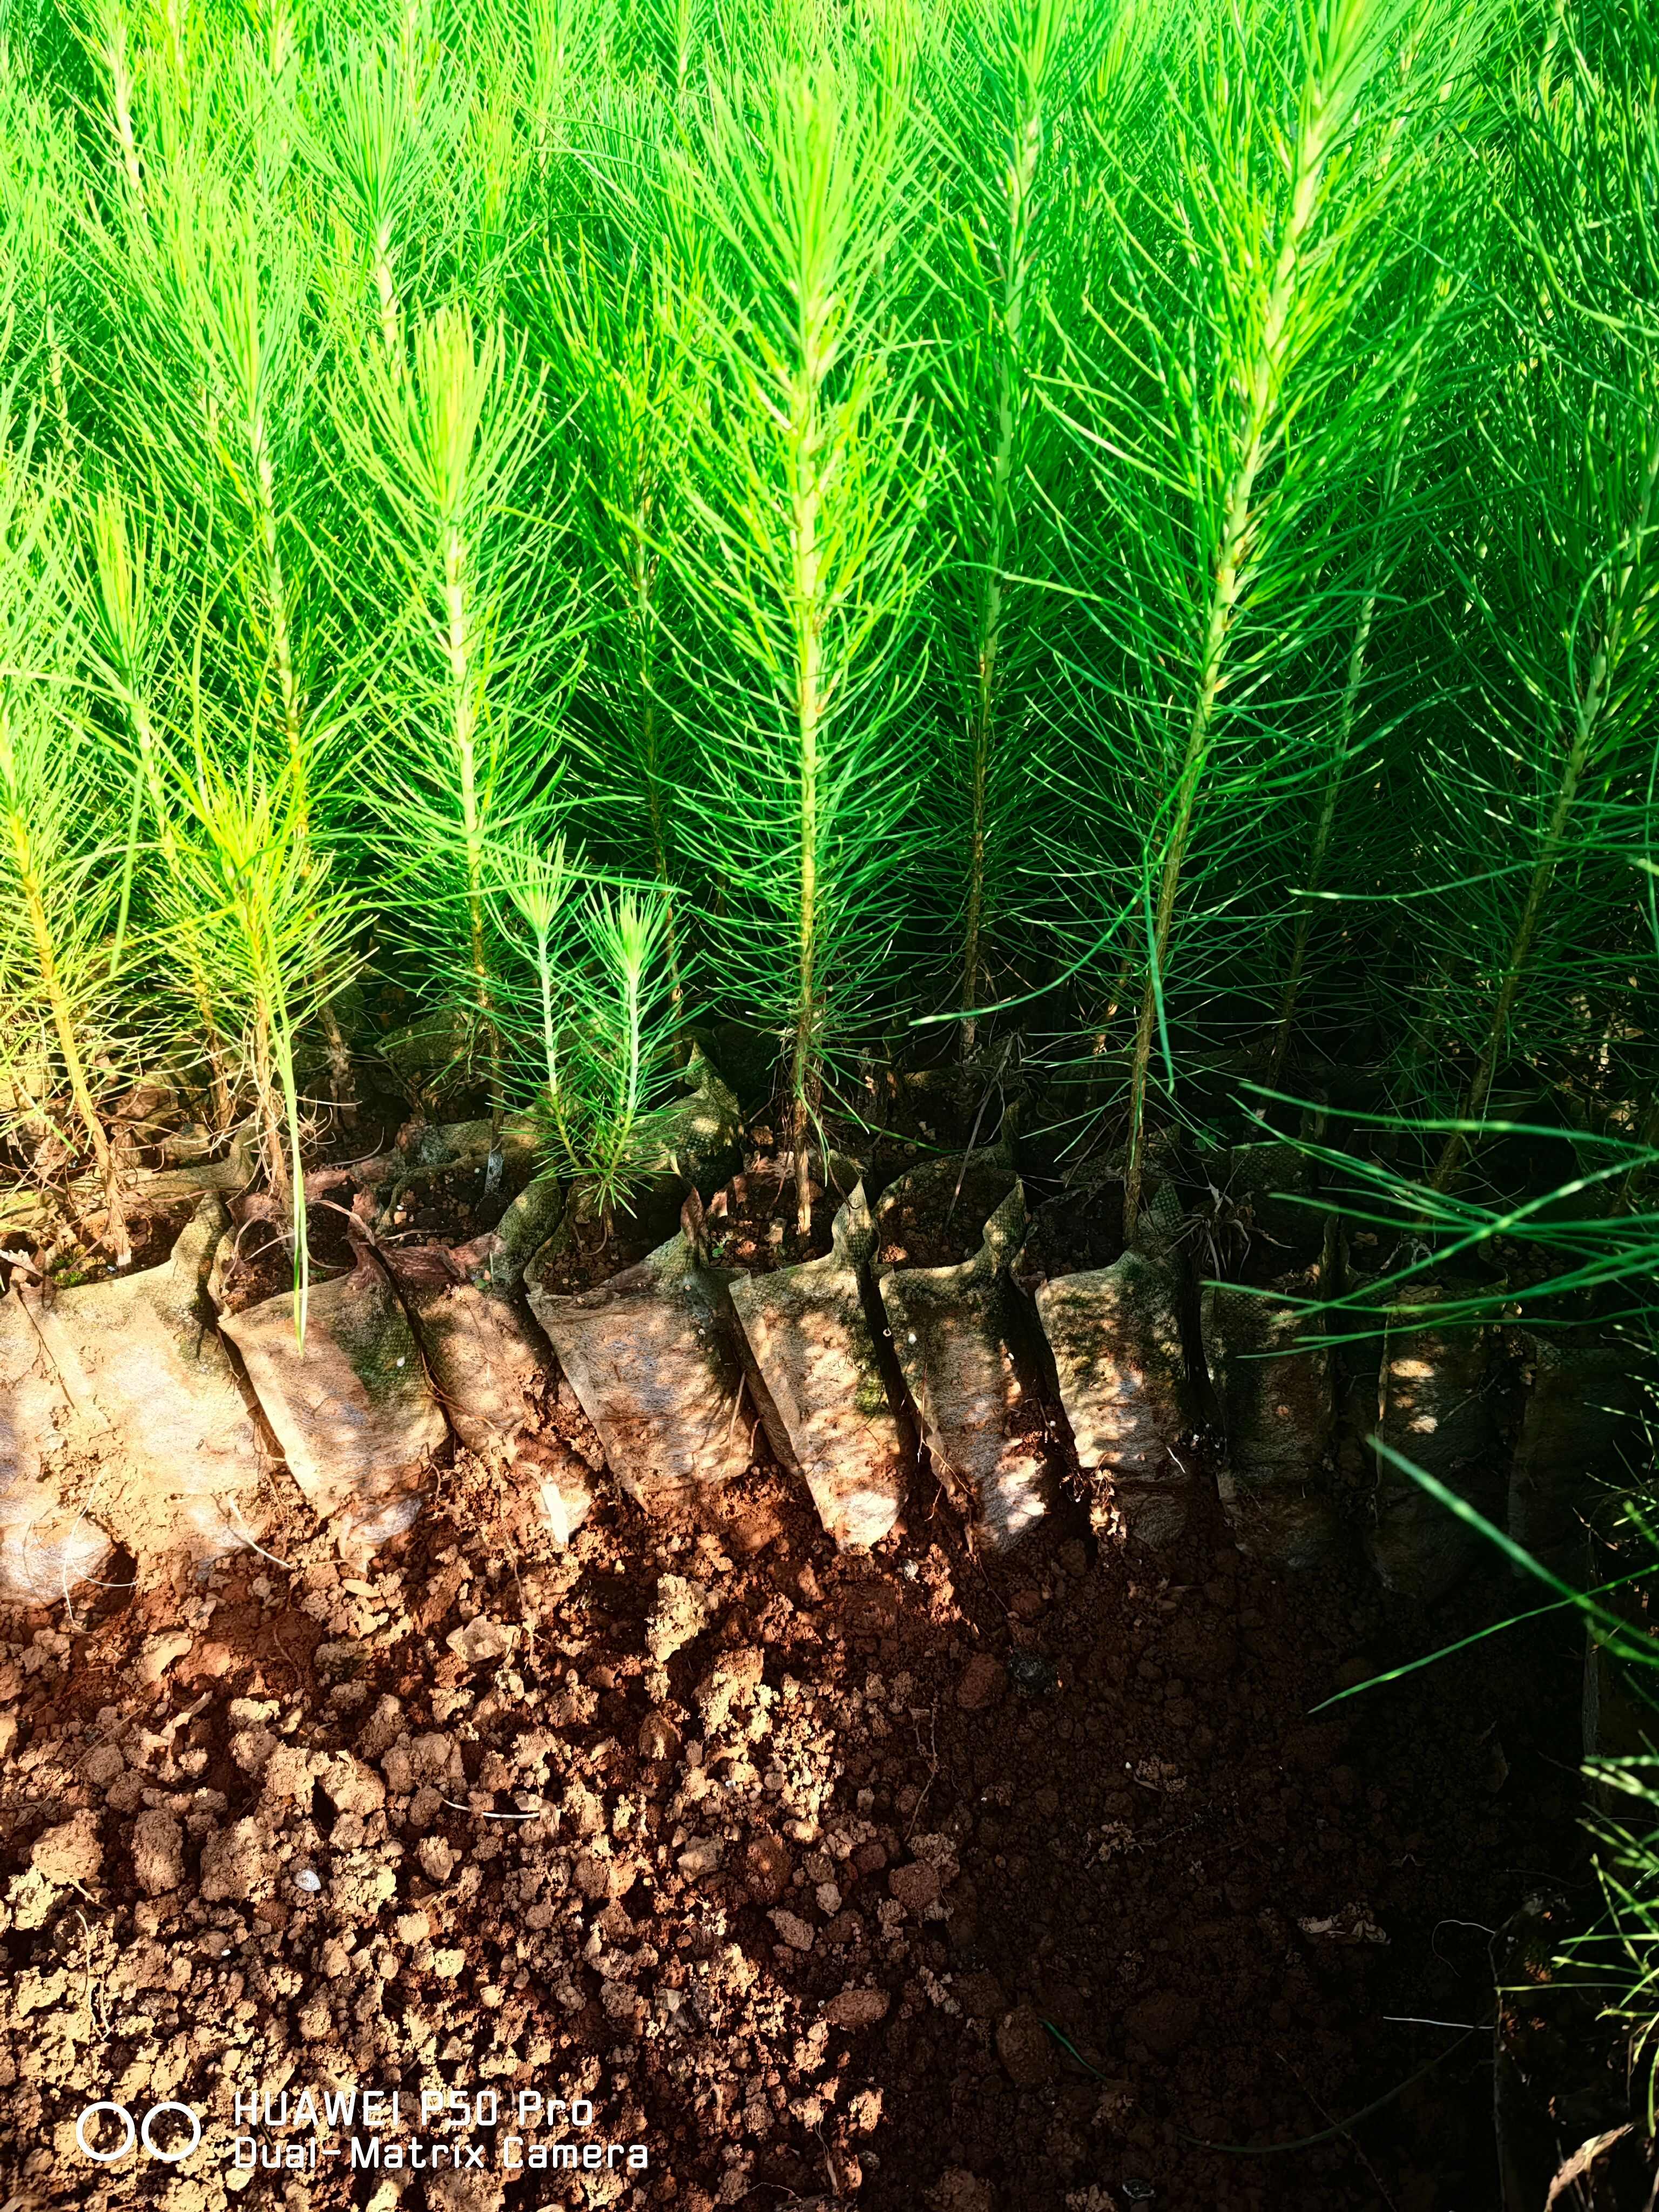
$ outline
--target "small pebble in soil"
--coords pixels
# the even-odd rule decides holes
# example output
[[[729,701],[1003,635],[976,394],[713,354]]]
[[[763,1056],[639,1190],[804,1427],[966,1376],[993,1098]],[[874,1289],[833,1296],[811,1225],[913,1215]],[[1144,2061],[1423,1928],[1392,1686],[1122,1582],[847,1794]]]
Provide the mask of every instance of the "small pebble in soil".
[[[1020,1694],[1031,1698],[1049,1695],[1060,1687],[1059,1670],[1053,1660],[1041,1651],[1022,1650],[1012,1653],[1008,1663],[1008,1673],[1014,1687]]]
[[[1127,2178],[1121,2185],[1121,2193],[1125,2202],[1131,2203],[1148,2203],[1153,2200],[1156,2193],[1153,2185],[1139,2178]]]

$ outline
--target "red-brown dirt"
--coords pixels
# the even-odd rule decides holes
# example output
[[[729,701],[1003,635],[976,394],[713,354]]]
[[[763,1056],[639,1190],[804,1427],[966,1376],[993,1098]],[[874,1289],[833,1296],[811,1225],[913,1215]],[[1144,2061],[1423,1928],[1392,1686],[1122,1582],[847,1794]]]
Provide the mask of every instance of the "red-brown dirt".
[[[0,2049],[0,2161],[15,2206],[393,2206],[857,2207],[869,2212],[1105,2212],[1109,2206],[1471,2212],[1497,2202],[1491,2130],[1489,1930],[1573,1854],[1575,1677],[1560,1640],[1505,1638],[1316,1717],[1311,1708],[1401,1649],[1361,1580],[1280,1585],[1214,1537],[1154,1572],[1077,1502],[1007,1560],[977,1559],[923,1477],[902,1528],[871,1557],[836,1556],[799,1491],[763,1463],[742,1481],[717,1531],[654,1527],[610,1490],[567,1551],[556,1551],[530,1504],[537,1455],[596,1448],[569,1399],[553,1401],[517,1474],[459,1453],[418,1526],[353,1581],[296,1502],[259,1557],[104,1598],[99,1619],[14,1616],[0,1653],[7,2036]],[[440,2139],[483,2146],[484,2166],[404,2191],[406,2170],[236,2172],[234,2095],[349,2083],[417,2097],[422,2088],[592,2099],[592,2123],[569,2140],[645,2146],[644,2173],[507,2171],[505,2125]],[[139,2154],[100,2169],[76,2145],[76,2117],[94,2100],[193,2106],[204,2145],[176,2170]],[[1495,1577],[1413,1632],[1418,1647],[1515,1602]],[[258,2127],[266,2153],[312,2137]],[[1341,2124],[1409,2080],[1372,2118]]]

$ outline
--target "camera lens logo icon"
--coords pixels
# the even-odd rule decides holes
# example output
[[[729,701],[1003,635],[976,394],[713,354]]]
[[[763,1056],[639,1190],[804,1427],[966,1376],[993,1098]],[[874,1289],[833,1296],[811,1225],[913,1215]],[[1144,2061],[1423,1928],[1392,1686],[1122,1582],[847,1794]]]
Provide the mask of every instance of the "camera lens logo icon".
[[[179,2163],[189,2157],[199,2144],[203,2131],[200,2119],[190,2107],[178,2101],[167,2100],[147,2110],[141,2124],[125,2106],[112,2100],[100,2100],[84,2107],[76,2124],[76,2137],[82,2152],[94,2162],[111,2165],[128,2156],[141,2142],[149,2157],[165,2163]],[[188,2142],[164,2148],[155,2138],[155,2124],[169,2114],[179,2114],[191,2129]],[[113,2148],[95,2148],[89,2131],[100,2115],[111,2114],[120,2124],[123,2133],[119,2146]]]

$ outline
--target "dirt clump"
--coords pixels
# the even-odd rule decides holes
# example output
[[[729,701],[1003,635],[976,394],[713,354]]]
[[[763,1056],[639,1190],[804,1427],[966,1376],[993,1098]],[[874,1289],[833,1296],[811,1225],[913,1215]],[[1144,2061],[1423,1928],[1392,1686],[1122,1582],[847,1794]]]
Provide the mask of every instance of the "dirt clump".
[[[910,1171],[876,1211],[880,1239],[876,1256],[881,1265],[926,1268],[957,1265],[970,1258],[979,1249],[988,1221],[1006,1198],[1015,1181],[1011,1168],[976,1159],[964,1169],[949,1159]]]
[[[834,1219],[847,1188],[824,1190],[811,1177],[811,1227],[804,1237],[799,1230],[793,1170],[763,1156],[753,1159],[713,1197],[708,1212],[708,1256],[714,1266],[744,1274],[765,1273],[825,1255],[830,1249]]]

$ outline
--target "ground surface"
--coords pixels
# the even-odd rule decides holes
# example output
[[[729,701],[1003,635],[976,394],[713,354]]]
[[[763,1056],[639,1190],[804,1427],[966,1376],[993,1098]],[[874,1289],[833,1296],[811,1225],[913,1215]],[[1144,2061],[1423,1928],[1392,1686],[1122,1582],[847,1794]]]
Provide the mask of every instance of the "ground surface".
[[[718,1536],[655,1529],[608,1490],[568,1550],[556,1552],[528,1504],[536,1454],[593,1447],[567,1399],[511,1474],[460,1455],[415,1532],[352,1582],[297,1504],[261,1558],[101,1598],[98,1617],[12,1616],[0,1652],[6,2033],[0,2048],[0,2166],[16,2205],[315,2205],[763,2207],[853,2202],[864,2212],[1093,2212],[1137,2201],[1181,2212],[1261,2206],[1475,2212],[1494,2202],[1489,2035],[1439,2025],[1490,2020],[1489,1930],[1540,1880],[1571,1869],[1576,1755],[1571,1656],[1510,1638],[1314,1719],[1310,1708],[1401,1649],[1362,1583],[1282,1588],[1212,1540],[1156,1574],[1075,1502],[1012,1561],[976,1561],[949,1514],[918,1489],[905,1525],[875,1556],[837,1558],[794,1488],[757,1468]],[[173,2099],[204,2115],[202,2148],[177,2168],[137,2154],[100,2169],[76,2146],[76,2116],[100,2098],[145,2112]],[[280,2124],[280,2094],[398,2088],[399,2125]],[[560,2142],[644,2146],[646,2172],[510,2171],[503,2160]],[[499,2093],[501,2123],[447,2134],[414,2117],[421,2092]],[[416,2183],[388,2152],[432,2140],[482,2149],[483,2168]],[[1515,1607],[1512,1584],[1466,1590],[1425,1638]],[[592,2100],[591,2124],[514,2124],[516,2099]],[[1451,2051],[1368,2121],[1265,2158],[1219,2151],[1322,2135]],[[317,2154],[315,2170],[236,2172],[239,2132],[268,2160]],[[273,2098],[271,2123],[233,2124],[236,2094]],[[108,2112],[87,2124],[94,2148],[122,2140]],[[353,2136],[380,2168],[343,2172]],[[152,2124],[161,2149],[179,2141],[177,2113]]]

